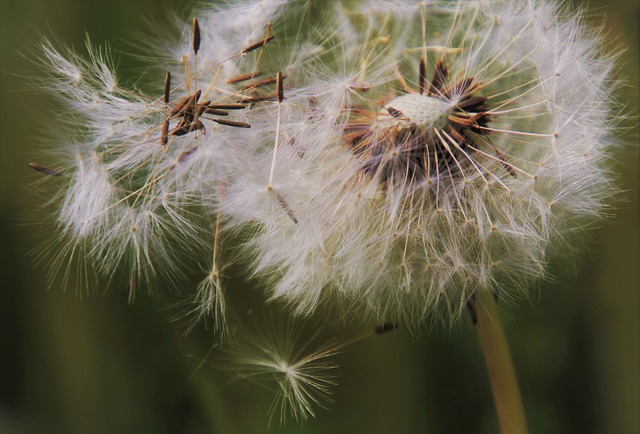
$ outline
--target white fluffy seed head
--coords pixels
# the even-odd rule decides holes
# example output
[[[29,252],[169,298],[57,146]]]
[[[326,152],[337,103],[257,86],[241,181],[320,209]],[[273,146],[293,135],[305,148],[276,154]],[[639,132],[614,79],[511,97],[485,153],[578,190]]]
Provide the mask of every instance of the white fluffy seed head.
[[[323,305],[354,309],[364,318],[417,325],[425,318],[458,318],[471,298],[485,292],[513,299],[543,276],[551,254],[568,252],[568,237],[600,218],[612,192],[606,165],[614,125],[611,71],[615,54],[604,53],[598,33],[585,29],[579,15],[546,1],[429,2],[364,0],[323,7],[317,2],[264,0],[219,4],[199,13],[200,44],[196,55],[192,23],[185,25],[180,44],[162,53],[172,77],[166,94],[149,95],[121,87],[106,52],[87,43],[88,59],[43,42],[43,63],[48,72],[42,87],[51,90],[64,106],[56,129],[65,144],[52,168],[65,179],[57,220],[65,241],[60,256],[82,249],[90,266],[112,279],[124,265],[134,282],[166,273],[174,280],[182,274],[186,258],[208,271],[198,292],[203,312],[225,312],[222,284],[218,274],[225,257],[218,240],[225,226],[241,230],[257,276],[269,283],[270,297],[290,304],[299,314],[310,314]],[[52,263],[65,270],[60,257]]]
[[[168,281],[178,287],[190,265],[205,270],[188,312],[198,320],[213,316],[216,331],[231,339],[228,354],[235,374],[252,380],[275,379],[278,396],[273,409],[303,421],[328,400],[334,365],[327,361],[338,347],[328,345],[316,351],[300,351],[292,325],[272,335],[252,333],[250,339],[232,338],[226,327],[232,316],[223,292],[228,254],[220,242],[225,229],[236,229],[246,241],[240,250],[252,261],[253,273],[267,289],[271,299],[284,302],[298,315],[311,315],[325,305],[335,321],[353,318],[417,327],[427,319],[456,320],[476,296],[517,298],[545,274],[552,256],[572,253],[574,238],[602,216],[613,192],[606,161],[614,142],[610,132],[616,124],[612,75],[615,53],[604,53],[599,33],[585,29],[579,15],[546,0],[445,1],[363,0],[331,3],[289,0],[245,0],[214,5],[199,12],[199,46],[196,54],[192,21],[184,25],[180,42],[153,55],[162,58],[172,80],[158,81],[154,95],[122,87],[106,51],[87,42],[88,59],[43,41],[41,62],[46,72],[41,85],[62,103],[55,121],[56,161],[31,165],[58,187],[56,221],[59,231],[43,250],[50,251],[53,276],[66,285],[77,268],[77,282],[93,291],[100,280],[112,284],[123,276],[131,291],[144,282]]]

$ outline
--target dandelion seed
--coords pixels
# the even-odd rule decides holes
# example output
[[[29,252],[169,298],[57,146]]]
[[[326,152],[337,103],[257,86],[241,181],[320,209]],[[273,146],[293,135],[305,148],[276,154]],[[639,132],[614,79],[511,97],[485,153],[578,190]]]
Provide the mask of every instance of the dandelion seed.
[[[380,335],[397,329],[395,324],[381,324],[370,331],[341,342],[332,341],[318,346],[321,328],[316,328],[316,332],[310,338],[305,335],[302,325],[293,320],[285,321],[270,321],[253,330],[246,330],[239,332],[229,346],[223,350],[224,359],[227,363],[221,368],[230,371],[235,380],[241,379],[250,381],[270,389],[275,383],[276,387],[273,391],[276,395],[269,412],[270,420],[278,413],[281,426],[289,416],[301,423],[316,415],[317,408],[326,408],[331,402],[331,388],[336,386],[336,364],[331,360],[345,348],[372,336]]]
[[[193,21],[193,29],[192,27],[193,39],[192,46],[194,54],[197,55],[199,48],[200,48],[201,38],[199,23],[197,18],[194,18]]]
[[[57,170],[40,165],[36,163],[29,163],[29,166],[33,169],[43,174],[50,176],[58,177],[59,176],[63,176],[63,174]]]
[[[256,71],[258,72],[254,72],[246,74],[231,78],[232,79],[227,80],[227,83],[230,84],[237,83],[245,81],[250,80],[257,77],[262,75],[264,73]]]
[[[232,121],[224,119],[213,119],[213,121],[223,125],[240,128],[249,128],[252,126],[246,122]]]
[[[227,338],[227,310],[225,297],[222,282],[222,271],[221,262],[219,258],[221,230],[221,216],[218,214],[215,225],[215,231],[213,241],[211,268],[203,281],[198,285],[196,294],[194,300],[195,307],[192,313],[195,313],[195,318],[188,329],[187,333],[199,322],[208,318],[213,318],[214,322],[214,330],[220,333],[222,339]]]
[[[209,104],[209,108],[213,109],[222,110],[241,110],[246,108],[247,107],[243,104]]]
[[[229,370],[236,379],[248,380],[269,388],[273,381],[277,387],[274,391],[276,396],[269,412],[271,420],[277,413],[281,426],[289,416],[300,423],[316,415],[316,407],[324,408],[331,402],[330,388],[336,384],[335,364],[330,359],[337,354],[337,346],[331,343],[322,346],[316,350],[311,349],[316,343],[318,336],[302,341],[301,327],[283,321],[276,323],[271,322],[269,326],[240,334],[224,352],[229,363],[224,365],[222,369]]]
[[[263,47],[264,46],[275,37],[273,36],[269,36],[264,39],[260,41],[254,43],[246,47],[241,50],[241,54],[245,55],[248,53]]]
[[[164,103],[167,104],[169,103],[170,92],[171,86],[171,73],[168,71],[166,72],[163,99]]]

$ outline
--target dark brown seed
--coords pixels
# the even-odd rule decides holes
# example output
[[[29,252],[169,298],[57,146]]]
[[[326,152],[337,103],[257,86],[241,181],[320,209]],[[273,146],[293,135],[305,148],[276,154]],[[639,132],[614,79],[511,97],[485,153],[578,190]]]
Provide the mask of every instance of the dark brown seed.
[[[181,119],[179,123],[174,129],[171,133],[172,135],[179,136],[184,135],[191,131],[192,120],[185,116]]]
[[[276,89],[277,99],[280,104],[284,99],[284,92],[283,81],[286,77],[279,71],[278,70],[276,77]]]
[[[182,99],[178,102],[174,108],[170,113],[170,117],[177,115],[181,115],[187,112],[191,111],[191,110],[197,102],[201,94],[201,90],[198,91],[191,95]]]
[[[202,107],[205,109],[204,112],[204,113],[213,115],[222,116],[228,116],[229,113],[225,111],[209,107]],[[202,112],[199,113],[202,114]]]
[[[203,104],[197,104],[196,109],[194,112],[193,110],[190,112],[194,113],[198,116],[200,116],[207,108],[207,104],[205,103],[201,103]]]
[[[249,97],[239,100],[239,103],[244,103],[244,104],[260,102],[269,101],[276,101],[277,99],[277,95],[273,94],[270,94],[261,96],[258,95]]]
[[[190,131],[202,130],[203,135],[206,135],[206,130],[205,126],[201,121],[196,119],[191,125]]]
[[[175,129],[180,128],[187,126],[191,123],[192,119],[190,118],[192,117],[184,116],[180,119],[178,126]]]
[[[466,140],[463,136],[450,125],[449,125],[447,129],[448,134],[460,145],[461,145],[466,142]]]
[[[224,119],[212,119],[213,121],[223,125],[242,128],[250,128],[250,124],[242,122],[226,120]]]
[[[435,68],[433,77],[430,85],[429,92],[431,94],[438,94],[442,93],[442,87],[448,78],[448,69],[444,62],[444,58],[441,58],[437,63]]]
[[[277,200],[278,200],[279,205],[283,208],[290,219],[296,224],[298,223],[298,220],[286,201],[280,194],[276,193],[275,195]]]
[[[268,36],[262,40],[252,44],[246,47],[241,50],[241,54],[245,55],[250,52],[255,50],[265,45],[275,37],[273,36]]]
[[[190,97],[184,97],[178,101],[170,113],[170,117],[172,117],[180,113],[184,107],[188,102],[190,99]]]
[[[31,168],[43,174],[50,176],[58,177],[63,175],[62,173],[54,169],[45,167],[40,165],[36,163],[28,163]]]
[[[162,126],[161,141],[161,145],[163,146],[167,145],[168,141],[169,119],[165,119],[163,122]]]
[[[243,86],[240,90],[245,90],[254,88],[263,87],[277,82],[277,76],[273,77],[271,77],[260,80],[255,82],[249,83]],[[286,75],[285,77],[282,78],[286,78]]]
[[[175,136],[179,136],[186,135],[190,130],[190,125],[192,124],[182,124],[182,123],[176,127],[171,133],[171,134]]]
[[[260,72],[255,72],[253,73],[245,74],[238,76],[235,77],[228,80],[227,81],[228,84],[231,84],[244,81],[249,80],[262,75],[264,73]]]
[[[476,124],[475,120],[473,118],[467,117],[462,117],[462,113],[457,112],[456,115],[450,115],[446,118],[451,122],[454,123],[463,127],[471,127]]]
[[[517,174],[513,167],[509,164],[500,152],[496,149],[496,155],[503,165],[505,169],[513,178],[517,178]]]
[[[295,149],[296,153],[297,156],[302,159],[303,158],[304,158],[305,153],[303,148],[299,145],[297,143],[295,139],[295,138],[292,137],[289,141],[288,143]]]
[[[169,71],[166,72],[166,73],[164,85],[164,99],[163,99],[165,104],[168,104],[169,100],[171,83],[171,75]]]
[[[479,96],[467,97],[469,98],[464,99],[458,103],[458,107],[466,111],[482,111],[477,109],[481,107],[486,108],[484,105],[487,100],[487,97]]]
[[[492,146],[496,155],[497,159],[502,163],[505,169],[512,177],[517,178],[517,173],[514,169],[512,165],[509,164],[500,151],[496,146],[492,144]]]
[[[176,136],[180,136],[185,135],[193,131],[202,130],[203,134],[206,134],[206,129],[203,123],[199,120],[190,121],[183,118],[180,123],[171,133],[172,135]]]
[[[423,56],[420,60],[419,65],[419,92],[421,95],[424,94],[425,89],[426,75],[426,62]]]
[[[197,18],[193,18],[193,50],[196,55],[198,51],[200,46],[201,41],[201,37],[199,23]]]
[[[405,117],[404,113],[401,111],[393,107],[387,107],[386,109],[389,114],[395,118],[400,118]]]
[[[197,111],[196,109],[197,115],[198,116],[200,116],[207,108],[210,101],[208,101],[197,105]]]
[[[247,108],[244,104],[209,104],[209,108],[215,109],[230,110],[235,110]]]

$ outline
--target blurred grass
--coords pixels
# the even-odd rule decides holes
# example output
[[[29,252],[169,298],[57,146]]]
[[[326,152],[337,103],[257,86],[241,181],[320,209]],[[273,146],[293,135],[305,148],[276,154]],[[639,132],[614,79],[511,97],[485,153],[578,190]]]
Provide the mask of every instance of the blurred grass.
[[[170,322],[166,301],[141,296],[130,306],[121,292],[113,291],[92,299],[56,289],[47,290],[42,265],[33,265],[33,253],[47,228],[28,223],[40,203],[28,186],[36,177],[25,163],[38,159],[48,108],[42,97],[27,90],[34,66],[18,52],[27,52],[38,31],[81,49],[86,30],[97,45],[109,40],[117,50],[131,50],[131,34],[150,13],[162,15],[162,7],[189,14],[188,1],[139,0],[135,1],[1,0],[0,5],[0,407],[0,433],[259,433],[267,431],[266,415],[272,395],[252,384],[229,382],[211,367],[195,370],[213,342],[203,330],[184,340],[180,324]],[[579,276],[563,275],[558,281],[543,285],[532,303],[503,309],[532,433],[634,434],[640,431],[640,332],[638,202],[638,130],[632,128],[620,137],[626,145],[615,157],[624,193],[615,214],[595,236],[593,247],[584,258]],[[490,392],[473,330],[465,326],[459,329],[426,331],[419,340],[401,331],[356,344],[340,356],[340,385],[334,389],[336,404],[302,427],[290,422],[282,433],[494,433],[496,426]],[[590,1],[593,22],[601,23],[603,11],[613,44],[631,46],[622,56],[621,74],[630,84],[622,96],[632,126],[638,124],[639,3],[621,0],[613,2]],[[119,56],[118,67],[121,76],[132,79],[145,68],[141,61]]]

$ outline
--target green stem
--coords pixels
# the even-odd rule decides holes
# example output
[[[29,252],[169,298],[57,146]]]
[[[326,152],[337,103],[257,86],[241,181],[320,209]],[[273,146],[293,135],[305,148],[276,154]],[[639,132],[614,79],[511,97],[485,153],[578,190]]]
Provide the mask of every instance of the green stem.
[[[503,328],[499,320],[496,304],[492,297],[488,296],[478,300],[476,304],[472,306],[473,316],[484,357],[492,389],[501,434],[528,434],[526,420],[515,372]]]

